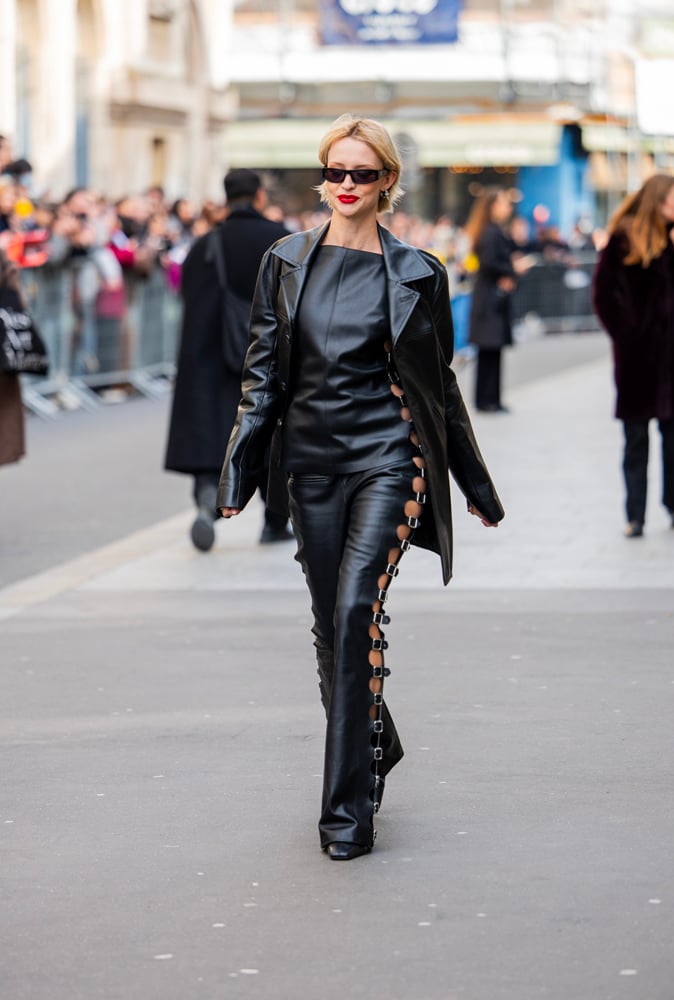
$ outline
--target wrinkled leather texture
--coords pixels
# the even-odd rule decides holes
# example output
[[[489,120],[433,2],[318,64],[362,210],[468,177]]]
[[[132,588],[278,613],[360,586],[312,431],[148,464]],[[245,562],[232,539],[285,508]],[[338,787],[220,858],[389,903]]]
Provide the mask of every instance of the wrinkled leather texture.
[[[294,330],[297,360],[293,366],[289,406],[284,420],[282,466],[290,472],[347,473],[388,466],[411,458],[415,448],[409,440],[409,425],[400,419],[400,403],[391,392],[386,370],[384,344],[389,335],[386,273],[382,255],[322,244],[315,258],[303,294]]]
[[[319,826],[322,847],[334,840],[370,846],[373,840],[373,776],[372,723],[367,711],[372,701],[368,686],[373,672],[367,657],[371,647],[372,600],[376,596],[379,577],[388,565],[388,551],[396,542],[395,527],[402,519],[403,505],[412,494],[413,462],[409,459],[393,468],[332,476],[293,474],[290,485],[291,513],[298,545],[296,559],[301,564],[311,597],[320,692],[327,719],[321,816]],[[383,733],[379,741],[383,751],[379,774],[386,776],[404,755],[394,722],[384,701],[382,708]]]
[[[387,275],[389,316],[394,359],[424,452],[430,497],[420,530],[415,533],[414,544],[439,552],[444,582],[450,581],[452,564],[452,519],[448,469],[465,496],[491,522],[502,520],[503,508],[479,450],[462,396],[450,365],[453,353],[453,332],[446,268],[431,254],[408,246],[380,226],[379,233]],[[251,316],[251,332],[242,385],[243,396],[222,469],[217,506],[243,508],[255,492],[256,478],[271,444],[268,505],[279,508],[287,502],[284,474],[279,469],[281,434],[288,401],[295,320],[304,284],[315,253],[327,230],[328,224],[284,238],[267,251],[261,265]]]

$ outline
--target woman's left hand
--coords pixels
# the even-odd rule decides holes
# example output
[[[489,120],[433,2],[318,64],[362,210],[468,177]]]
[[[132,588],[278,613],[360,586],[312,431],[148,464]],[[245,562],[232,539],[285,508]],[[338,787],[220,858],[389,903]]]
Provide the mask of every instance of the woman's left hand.
[[[469,505],[468,509],[469,513],[480,518],[482,524],[486,527],[492,527],[497,528],[499,523],[488,521],[475,506]]]

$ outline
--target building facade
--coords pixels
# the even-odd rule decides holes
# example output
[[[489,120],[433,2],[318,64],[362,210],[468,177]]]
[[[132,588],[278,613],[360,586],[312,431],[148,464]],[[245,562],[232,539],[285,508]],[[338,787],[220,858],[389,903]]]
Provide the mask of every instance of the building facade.
[[[234,166],[245,162],[274,171],[299,200],[306,197],[310,172],[315,171],[317,139],[333,117],[346,110],[373,115],[387,124],[401,144],[406,159],[406,208],[433,217],[445,212],[462,219],[478,185],[494,182],[515,186],[523,192],[523,210],[529,213],[543,201],[553,223],[567,232],[580,214],[604,220],[628,189],[634,189],[653,169],[670,169],[672,139],[642,133],[637,113],[635,68],[658,43],[660,56],[674,58],[674,11],[669,0],[485,0],[400,0],[396,3],[361,0],[242,0],[234,7],[230,46],[225,59],[227,76],[238,96],[239,115],[225,127],[227,157]],[[384,43],[375,18],[384,10],[396,29],[408,15],[444,6],[456,9],[458,28],[455,41]],[[369,32],[366,43],[348,26],[358,14]]]
[[[221,191],[223,125],[235,115],[231,94],[220,75],[219,46],[226,39],[231,19],[229,8],[218,0],[0,0],[0,61],[3,85],[0,89],[0,133],[10,136],[15,155],[27,158],[32,165],[34,188],[49,197],[58,198],[75,185],[91,186],[115,197],[155,184],[163,185],[170,196],[187,195],[198,199]]]
[[[15,154],[32,162],[35,189],[56,198],[76,184],[90,185],[114,197],[161,183],[169,197],[220,197],[222,172],[233,165],[260,168],[289,211],[316,206],[317,141],[328,124],[343,111],[372,115],[385,122],[401,144],[405,166],[406,209],[431,217],[447,213],[461,220],[478,185],[495,182],[520,189],[526,213],[544,203],[554,224],[567,231],[581,213],[603,220],[628,189],[634,189],[651,170],[674,167],[671,115],[653,116],[652,80],[674,80],[674,14],[670,0],[455,0],[0,0],[0,133],[11,135]],[[425,28],[414,34],[414,24],[444,12],[448,18],[434,38]]]

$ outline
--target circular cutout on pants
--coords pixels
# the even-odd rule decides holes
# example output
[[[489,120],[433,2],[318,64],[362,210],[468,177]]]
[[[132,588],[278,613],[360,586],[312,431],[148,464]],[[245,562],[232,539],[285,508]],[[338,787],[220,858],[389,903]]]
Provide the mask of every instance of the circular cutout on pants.
[[[411,517],[419,518],[423,512],[423,506],[415,500],[409,500],[405,503],[404,512],[406,516]]]

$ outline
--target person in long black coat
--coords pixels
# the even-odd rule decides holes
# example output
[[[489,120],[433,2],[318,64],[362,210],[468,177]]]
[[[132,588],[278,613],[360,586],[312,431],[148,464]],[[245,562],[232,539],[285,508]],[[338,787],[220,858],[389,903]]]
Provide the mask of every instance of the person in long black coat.
[[[241,370],[235,371],[225,361],[222,342],[229,332],[224,313],[229,293],[250,304],[253,298],[260,262],[267,248],[289,232],[282,224],[266,219],[262,213],[267,201],[258,173],[242,168],[229,170],[224,182],[229,212],[227,219],[214,231],[196,240],[183,264],[181,279],[183,318],[174,394],[165,461],[165,469],[191,475],[194,479],[193,493],[198,512],[191,529],[191,538],[198,550],[207,551],[213,546],[217,486],[225,452],[241,396]],[[266,508],[262,543],[292,539],[284,517]],[[222,285],[213,239],[219,239],[226,272],[226,290]],[[261,492],[265,496],[266,476],[263,470],[259,484]]]
[[[512,256],[512,245],[503,228],[512,213],[512,202],[506,190],[488,187],[475,202],[466,226],[466,231],[479,262],[479,269],[474,285],[471,308],[469,342],[478,348],[475,399],[476,409],[487,412],[507,412],[501,398],[501,349],[512,344],[511,297],[516,285],[516,271]]]
[[[643,533],[646,509],[650,419],[657,419],[661,433],[663,478],[662,500],[674,528],[674,176],[659,174],[652,176],[635,194],[628,196],[618,208],[609,225],[609,240],[599,259],[593,282],[594,309],[612,340],[616,393],[615,415],[624,423],[623,469],[626,494],[627,537],[640,537]]]

